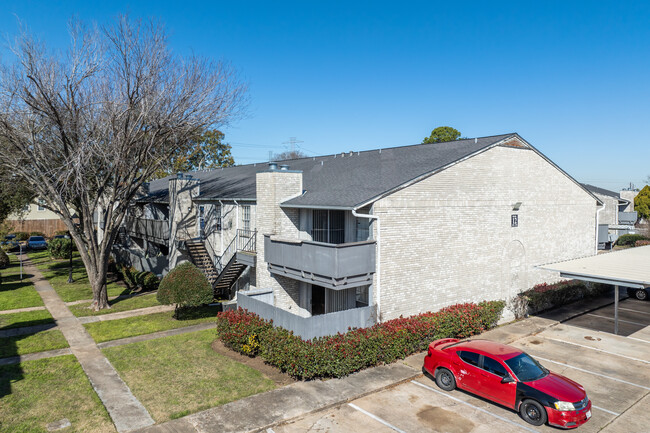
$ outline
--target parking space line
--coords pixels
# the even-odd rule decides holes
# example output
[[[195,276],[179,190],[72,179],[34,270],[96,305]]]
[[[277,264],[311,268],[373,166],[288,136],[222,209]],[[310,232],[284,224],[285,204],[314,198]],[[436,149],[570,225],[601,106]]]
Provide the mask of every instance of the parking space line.
[[[508,423],[516,426],[524,430],[534,433],[538,433],[538,431],[510,420],[467,402],[452,396],[447,393],[442,392],[431,387],[414,380],[410,382],[426,389],[434,392],[458,402],[471,407],[477,410],[492,416],[498,419]]]
[[[618,320],[619,322],[632,324],[645,327],[645,326],[649,325],[637,322],[636,322],[624,320],[619,318]],[[611,317],[599,315],[591,313],[587,313],[586,315],[602,318],[609,320],[614,321],[615,319]]]
[[[650,341],[634,337],[629,336],[625,337],[628,338],[638,341],[646,343],[650,343]]]
[[[627,308],[619,307],[619,310],[623,310],[628,311],[639,313],[647,315],[650,315],[650,312],[641,311]]]
[[[593,402],[592,404],[592,408],[594,408],[600,410],[618,417],[620,414],[603,408],[593,405]]]
[[[361,412],[366,415],[375,420],[388,427],[397,432],[402,433],[407,433],[402,430],[396,427],[382,419],[367,411],[357,406],[352,403],[348,403],[349,406],[358,411]]]
[[[645,360],[627,356],[608,351],[601,349],[588,346],[572,342],[570,342],[550,337],[545,336],[539,333],[538,336],[551,340],[556,341],[567,344],[574,345],[585,348],[605,353],[615,356],[621,357],[639,362],[645,363],[646,364],[650,364],[650,361]]]
[[[594,375],[609,379],[615,381],[647,390],[650,390],[650,387],[648,387],[630,382],[620,379],[602,374],[591,371],[577,367],[564,363],[548,359],[535,355],[533,358],[557,364]]]

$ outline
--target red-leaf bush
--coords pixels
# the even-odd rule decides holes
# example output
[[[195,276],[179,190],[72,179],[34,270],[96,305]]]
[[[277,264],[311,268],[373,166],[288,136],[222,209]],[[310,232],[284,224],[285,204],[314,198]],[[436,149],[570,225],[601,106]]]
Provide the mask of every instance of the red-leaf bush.
[[[274,327],[271,321],[266,321],[255,314],[242,309],[220,312],[217,317],[218,336],[226,346],[238,352],[251,356],[258,355],[268,363],[296,378],[304,380],[320,377],[341,377],[368,367],[391,363],[414,353],[425,350],[430,342],[436,339],[450,337],[465,338],[495,326],[505,305],[503,301],[486,301],[478,304],[467,303],[451,306],[434,313],[429,312],[405,318],[401,317],[366,328],[352,329],[345,333],[305,341],[291,332],[279,327]]]

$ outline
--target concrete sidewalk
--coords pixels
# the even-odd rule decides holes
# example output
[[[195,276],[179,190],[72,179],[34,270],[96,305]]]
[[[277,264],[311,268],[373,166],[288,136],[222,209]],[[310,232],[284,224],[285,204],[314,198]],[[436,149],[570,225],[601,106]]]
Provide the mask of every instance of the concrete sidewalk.
[[[24,262],[26,272],[33,275],[32,280],[47,309],[53,317],[60,330],[70,345],[70,350],[77,358],[97,394],[106,408],[118,432],[128,432],[154,424],[153,419],[141,403],[135,398],[126,384],[122,381],[117,372],[100,350],[80,322],[72,313],[56,292],[28,257]]]

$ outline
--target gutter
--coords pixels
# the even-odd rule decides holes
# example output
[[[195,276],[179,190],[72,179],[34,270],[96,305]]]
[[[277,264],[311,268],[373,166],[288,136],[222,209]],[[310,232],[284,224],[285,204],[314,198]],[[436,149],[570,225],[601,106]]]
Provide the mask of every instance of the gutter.
[[[376,239],[377,251],[377,282],[375,290],[376,294],[377,318],[378,322],[382,321],[381,320],[381,254],[380,231],[380,220],[378,215],[365,214],[361,214],[357,213],[357,208],[352,208],[352,215],[359,218],[373,219],[377,221],[377,235]]]

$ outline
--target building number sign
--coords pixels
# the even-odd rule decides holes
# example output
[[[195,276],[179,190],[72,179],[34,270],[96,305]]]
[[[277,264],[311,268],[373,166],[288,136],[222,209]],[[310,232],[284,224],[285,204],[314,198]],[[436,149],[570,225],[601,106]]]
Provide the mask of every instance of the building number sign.
[[[511,227],[518,227],[518,215],[516,214],[512,214],[511,217]]]

